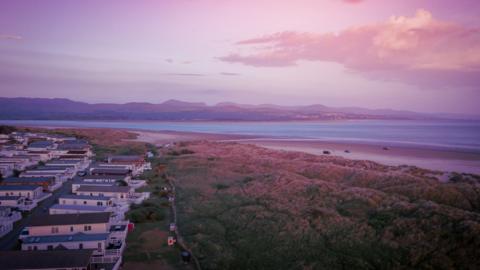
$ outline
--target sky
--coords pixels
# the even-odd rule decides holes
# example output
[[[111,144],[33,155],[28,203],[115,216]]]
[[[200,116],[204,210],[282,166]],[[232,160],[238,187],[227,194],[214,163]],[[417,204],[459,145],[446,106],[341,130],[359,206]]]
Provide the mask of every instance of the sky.
[[[93,103],[160,102],[172,99],[211,104],[230,102],[253,104],[273,103],[283,105],[321,104],[334,107],[386,108],[430,112],[480,114],[480,0],[298,0],[294,1],[270,0],[102,0],[44,0],[40,1],[0,0],[0,97],[17,97],[66,98]]]

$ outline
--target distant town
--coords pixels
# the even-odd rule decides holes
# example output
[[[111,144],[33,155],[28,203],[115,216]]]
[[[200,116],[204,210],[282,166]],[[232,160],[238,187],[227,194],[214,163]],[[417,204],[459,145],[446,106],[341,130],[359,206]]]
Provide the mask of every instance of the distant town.
[[[120,267],[128,233],[134,230],[134,224],[126,219],[125,214],[132,205],[141,203],[150,196],[150,192],[136,192],[139,188],[146,185],[146,180],[135,179],[147,170],[151,170],[151,164],[145,159],[153,157],[154,153],[148,152],[143,155],[108,155],[104,160],[94,161],[95,153],[87,140],[62,135],[30,132],[12,132],[8,134],[0,134],[0,251],[0,269],[116,269]]]

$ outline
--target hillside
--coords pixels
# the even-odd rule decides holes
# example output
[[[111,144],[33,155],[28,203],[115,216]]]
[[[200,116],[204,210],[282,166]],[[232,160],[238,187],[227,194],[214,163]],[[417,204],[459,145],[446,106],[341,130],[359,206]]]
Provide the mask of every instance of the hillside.
[[[64,99],[18,98],[0,98],[0,119],[9,120],[168,120],[172,121],[189,120],[226,120],[249,121],[296,120],[324,120],[347,119],[434,119],[438,117],[431,115],[405,111],[359,109],[361,108],[332,108],[321,105],[300,106],[258,105],[247,105],[231,103],[221,103],[210,106],[203,103],[195,103],[171,100],[159,104],[145,103],[136,103],[116,104],[106,103],[92,104]]]

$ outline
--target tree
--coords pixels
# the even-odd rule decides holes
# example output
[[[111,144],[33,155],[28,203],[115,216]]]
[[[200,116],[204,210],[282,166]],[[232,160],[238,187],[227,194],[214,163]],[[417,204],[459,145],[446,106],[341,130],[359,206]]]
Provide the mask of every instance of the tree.
[[[19,177],[21,172],[22,171],[20,171],[16,169],[14,169],[13,172],[13,176],[15,177]]]

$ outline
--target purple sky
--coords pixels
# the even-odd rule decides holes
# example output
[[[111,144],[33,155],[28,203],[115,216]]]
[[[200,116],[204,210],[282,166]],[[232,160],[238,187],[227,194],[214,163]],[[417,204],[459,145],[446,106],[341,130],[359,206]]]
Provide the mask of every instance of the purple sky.
[[[76,1],[48,0],[38,1],[6,0],[0,2],[0,97],[64,97],[87,102],[124,102],[135,101],[160,102],[170,99],[205,102],[211,104],[226,101],[255,104],[266,103],[297,105],[318,103],[330,106],[358,106],[362,107],[404,109],[426,112],[451,112],[480,114],[480,11],[480,0],[406,0],[398,1],[376,0],[308,0],[290,1],[268,0],[188,0]]]

